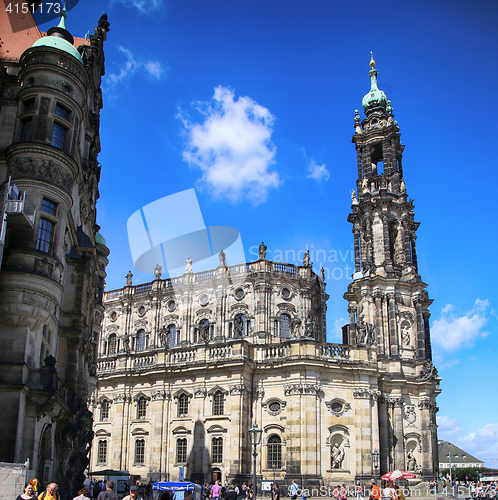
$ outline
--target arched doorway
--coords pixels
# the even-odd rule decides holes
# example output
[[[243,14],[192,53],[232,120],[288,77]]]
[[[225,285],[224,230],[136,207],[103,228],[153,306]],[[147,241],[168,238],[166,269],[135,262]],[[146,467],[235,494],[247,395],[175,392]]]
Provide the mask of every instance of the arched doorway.
[[[213,468],[212,471],[211,475],[211,479],[213,484],[218,480],[220,485],[222,484],[222,477],[221,470],[218,468]]]
[[[52,459],[52,424],[44,426],[41,436],[38,458],[38,463],[37,476],[39,483],[39,491],[43,491],[43,490],[50,480]]]

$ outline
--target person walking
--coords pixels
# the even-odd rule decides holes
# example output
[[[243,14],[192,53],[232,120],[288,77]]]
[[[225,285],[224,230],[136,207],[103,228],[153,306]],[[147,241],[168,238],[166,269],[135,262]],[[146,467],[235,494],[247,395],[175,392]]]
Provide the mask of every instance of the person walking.
[[[221,487],[219,483],[219,480],[216,480],[214,484],[212,485],[210,494],[210,498],[217,499],[219,500],[220,498],[221,491]]]
[[[58,486],[56,483],[52,482],[47,485],[46,491],[39,494],[38,499],[39,500],[60,500],[60,496],[58,492]]]
[[[136,486],[132,485],[130,488],[129,494],[122,499],[125,500],[136,500],[139,498],[138,493],[138,489]]]
[[[273,489],[274,497],[273,495],[273,500],[280,500],[280,491],[277,483],[275,483]]]
[[[78,491],[78,495],[72,500],[90,500],[90,492],[85,486]]]
[[[291,499],[292,500],[297,500],[298,490],[299,492],[299,487],[294,479],[293,479],[291,484],[289,488],[289,492]]]
[[[98,500],[118,500],[118,496],[116,492],[113,491],[115,485],[114,481],[110,480],[106,482],[105,489],[106,490],[101,491],[98,496]],[[43,499],[38,499],[41,500]]]
[[[361,481],[357,481],[356,490],[356,496],[357,500],[363,500],[362,493],[362,488],[360,482]]]
[[[35,494],[33,492],[33,486],[31,483],[27,483],[24,488],[24,493],[20,494],[16,499],[17,500],[30,500],[35,498]]]

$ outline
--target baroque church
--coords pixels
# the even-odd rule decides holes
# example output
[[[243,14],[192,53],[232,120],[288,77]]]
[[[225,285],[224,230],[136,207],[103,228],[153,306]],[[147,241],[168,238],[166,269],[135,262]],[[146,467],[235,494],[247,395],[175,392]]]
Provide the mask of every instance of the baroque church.
[[[262,442],[257,448],[256,480],[273,479],[284,485],[295,479],[302,488],[365,480],[394,469],[410,470],[420,479],[434,478],[438,468],[436,405],[440,379],[432,362],[429,320],[431,301],[417,266],[415,209],[404,182],[399,126],[394,119],[391,103],[377,86],[377,71],[372,57],[370,72],[371,88],[362,101],[365,119],[355,112],[353,140],[357,155],[357,180],[348,221],[353,225],[355,272],[344,296],[348,303],[349,323],[343,327],[343,343],[333,344],[326,341],[327,292],[324,274],[316,275],[306,255],[302,266],[268,261],[264,243],[260,246],[258,260],[227,267],[222,251],[218,268],[195,274],[188,262],[184,275],[162,280],[159,266],[151,283],[133,285],[130,272],[125,287],[104,293],[105,310],[98,352],[97,385],[91,397],[95,436],[91,453],[91,470],[123,469],[146,480],[178,480],[183,477],[194,481],[251,482],[252,473],[252,450],[247,429],[256,423],[262,431]]]
[[[7,10],[0,8],[0,210],[0,343],[0,428],[2,439],[0,458],[3,467],[12,464],[27,463],[26,479],[37,477],[39,489],[56,480],[63,498],[74,496],[83,483],[88,465],[88,453],[93,439],[92,416],[87,404],[97,381],[97,350],[104,310],[102,301],[109,251],[96,223],[96,205],[101,167],[97,159],[100,148],[99,126],[102,104],[101,79],[104,72],[103,46],[109,27],[105,13],[100,19],[93,35],[86,38],[74,38],[66,28],[66,10],[62,9],[60,24],[45,33],[40,32],[30,12],[21,14]]]

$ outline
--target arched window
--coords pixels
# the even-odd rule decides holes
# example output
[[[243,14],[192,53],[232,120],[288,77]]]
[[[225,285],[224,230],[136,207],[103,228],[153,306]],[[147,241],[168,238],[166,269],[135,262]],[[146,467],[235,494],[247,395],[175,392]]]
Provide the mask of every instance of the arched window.
[[[117,338],[115,334],[111,334],[108,339],[108,353],[109,355],[114,354],[116,354],[117,348]]]
[[[219,437],[214,437],[212,440],[212,450],[211,448],[212,463],[222,463],[223,461],[223,438]]]
[[[188,415],[189,398],[187,394],[181,394],[178,399],[178,418],[187,417]]]
[[[183,464],[187,462],[187,439],[185,438],[179,438],[181,439],[177,439],[176,446],[176,463],[180,463]]]
[[[137,439],[135,442],[135,458],[134,463],[138,465],[143,464],[145,464],[145,439]]]
[[[287,314],[281,314],[280,319],[280,337],[287,338],[291,337],[290,336],[290,316]]]
[[[179,345],[180,341],[180,330],[173,324],[172,324],[167,327],[168,332],[169,346],[172,346]]]
[[[148,349],[149,343],[149,335],[146,334],[144,330],[139,330],[137,334],[136,343],[136,351],[142,351]]]
[[[146,417],[147,402],[145,398],[146,397],[141,396],[137,401],[137,419],[145,419]]]
[[[213,398],[213,415],[223,415],[224,413],[224,395],[222,391],[219,390],[214,393]]]
[[[100,464],[105,464],[107,461],[107,440],[99,440],[98,443],[98,451],[97,462]]]
[[[281,439],[278,435],[273,435],[268,438],[267,447],[267,463],[269,469],[282,469],[282,448]]]
[[[105,421],[109,420],[109,412],[110,404],[108,400],[103,400],[105,401],[102,401],[100,409],[100,419],[101,421]]]

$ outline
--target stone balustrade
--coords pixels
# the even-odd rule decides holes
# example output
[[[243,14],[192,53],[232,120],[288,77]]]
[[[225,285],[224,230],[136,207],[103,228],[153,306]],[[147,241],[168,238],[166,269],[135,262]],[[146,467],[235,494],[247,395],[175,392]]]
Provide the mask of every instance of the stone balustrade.
[[[152,369],[186,363],[216,363],[221,360],[225,362],[234,362],[251,359],[256,363],[295,362],[304,359],[308,360],[325,361],[329,363],[369,363],[376,362],[375,347],[355,346],[328,343],[324,344],[309,340],[295,339],[280,343],[264,344],[253,344],[244,340],[234,340],[212,345],[199,344],[192,346],[183,346],[164,348],[152,348],[145,352],[127,354],[123,352],[110,358],[100,357],[98,364],[98,374],[148,368]]]

